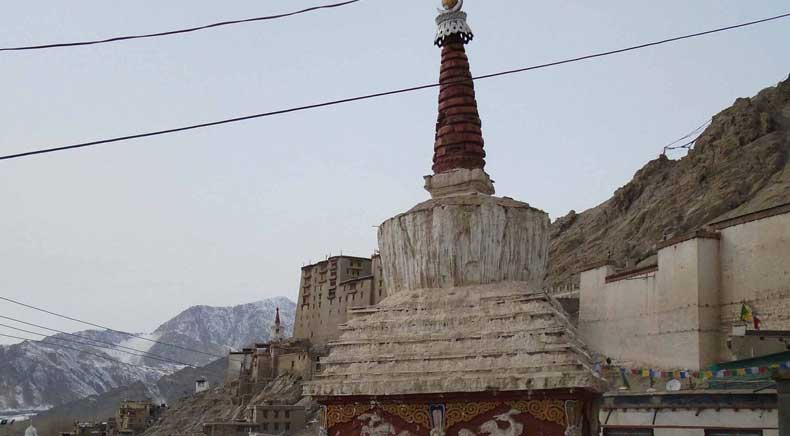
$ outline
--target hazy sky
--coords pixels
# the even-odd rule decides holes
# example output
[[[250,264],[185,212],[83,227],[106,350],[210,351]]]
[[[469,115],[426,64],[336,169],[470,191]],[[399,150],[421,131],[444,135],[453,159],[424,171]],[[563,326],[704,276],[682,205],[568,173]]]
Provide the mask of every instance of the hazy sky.
[[[437,92],[432,90],[179,134],[0,163],[0,295],[126,330],[149,331],[192,304],[232,305],[278,295],[296,298],[301,264],[331,254],[371,255],[376,245],[374,226],[426,198],[421,177],[430,172]],[[218,119],[437,81],[439,50],[432,45],[437,0],[363,1],[353,5],[272,22],[234,26],[187,35],[82,48],[0,54],[0,154],[5,154]],[[480,82],[477,89],[490,171],[500,194],[524,200],[556,217],[600,204],[673,139],[680,137],[741,96],[748,96],[787,77],[790,72],[790,20],[785,20],[637,52]],[[788,12],[786,0],[544,1],[467,0],[466,7],[476,38],[468,48],[475,75],[528,66]],[[289,11],[318,4],[324,0],[254,1],[141,0],[130,2],[83,0],[76,1],[8,2],[0,15],[0,46],[96,38],[169,29]],[[74,331],[83,326],[43,316],[0,301],[0,314]]]

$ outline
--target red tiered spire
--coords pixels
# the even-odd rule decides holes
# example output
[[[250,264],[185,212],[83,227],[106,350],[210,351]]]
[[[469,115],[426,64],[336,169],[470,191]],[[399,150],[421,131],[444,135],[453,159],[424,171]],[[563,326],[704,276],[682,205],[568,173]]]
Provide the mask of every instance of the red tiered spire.
[[[437,174],[456,169],[483,169],[485,165],[484,141],[482,136],[481,125],[470,68],[464,45],[472,39],[473,35],[465,20],[467,15],[461,11],[463,2],[445,1],[445,9],[436,20],[439,27],[435,43],[442,48],[440,76],[439,111],[436,129],[433,163],[433,172]]]

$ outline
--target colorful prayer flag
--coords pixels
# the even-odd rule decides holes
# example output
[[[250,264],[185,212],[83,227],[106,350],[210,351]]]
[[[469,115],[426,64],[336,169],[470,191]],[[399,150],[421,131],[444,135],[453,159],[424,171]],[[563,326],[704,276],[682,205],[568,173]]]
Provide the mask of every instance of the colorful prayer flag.
[[[751,308],[751,307],[744,303],[743,302],[741,310],[740,319],[740,320],[744,322],[753,322],[753,312]]]

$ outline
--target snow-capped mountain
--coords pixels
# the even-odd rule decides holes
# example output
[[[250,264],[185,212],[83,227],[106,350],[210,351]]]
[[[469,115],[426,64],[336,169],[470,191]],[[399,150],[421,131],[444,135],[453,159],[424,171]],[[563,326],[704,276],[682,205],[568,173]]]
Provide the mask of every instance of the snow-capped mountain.
[[[159,327],[153,332],[160,342],[178,345],[183,348],[170,347],[157,343],[152,346],[148,352],[179,361],[202,365],[217,359],[213,356],[185,350],[185,348],[198,350],[224,357],[231,348],[237,350],[257,342],[266,342],[270,337],[270,328],[275,316],[276,308],[280,309],[280,317],[287,334],[291,334],[295,313],[295,303],[284,297],[277,297],[248,304],[230,307],[193,306]],[[146,363],[154,363],[153,359],[147,358]]]
[[[37,341],[28,341],[18,344],[0,346],[0,411],[47,409],[82,398],[103,393],[119,387],[141,382],[153,388],[159,379],[185,366],[162,360],[173,360],[197,366],[201,366],[227,354],[229,348],[239,349],[249,344],[268,340],[276,309],[280,308],[281,320],[289,332],[293,323],[295,304],[286,298],[278,297],[253,303],[230,307],[195,306],[184,311],[149,334],[140,336],[171,345],[167,346],[114,332],[90,330],[75,333],[91,340],[60,334]],[[160,358],[141,357],[139,351],[147,352]],[[185,349],[199,350],[208,354],[199,354]]]

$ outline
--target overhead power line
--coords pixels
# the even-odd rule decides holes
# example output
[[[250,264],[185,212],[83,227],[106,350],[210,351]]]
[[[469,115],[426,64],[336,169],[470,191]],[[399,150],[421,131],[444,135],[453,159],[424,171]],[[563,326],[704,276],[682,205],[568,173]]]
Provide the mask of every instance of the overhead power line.
[[[163,135],[221,125],[284,114],[314,109],[387,96],[412,92],[439,87],[439,83],[428,84],[348,98],[261,113],[180,127],[129,135],[106,139],[63,146],[42,149],[3,156],[0,156],[0,160],[14,159],[99,145]],[[567,64],[636,50],[702,36],[736,29],[790,17],[790,12],[781,15],[701,32],[666,39],[623,48],[532,66],[478,76],[471,79],[476,81]],[[469,79],[463,79],[458,82],[465,82]]]
[[[61,337],[55,337],[42,333],[28,330],[1,323],[0,326],[25,333],[32,334],[44,337],[40,342],[46,343],[47,340],[53,340],[64,341],[86,346],[111,350],[139,357],[145,357],[168,363],[174,363],[185,366],[194,368],[193,365],[168,359],[163,359],[155,357],[123,350],[113,347],[105,345],[98,345]],[[84,338],[88,340],[93,340],[89,338]]]
[[[101,325],[78,319],[27,304],[5,297],[0,296],[0,300],[6,301],[12,303],[35,310],[55,316],[72,321],[121,334],[150,342],[191,352],[210,356],[218,358],[224,358],[225,356],[215,354],[167,343],[155,340],[131,333],[117,330]]]
[[[679,145],[674,145],[690,137],[699,132],[708,126],[712,121],[710,118],[701,125],[684,136],[664,146],[663,151],[664,155],[669,150],[683,149],[687,149],[691,144],[695,143],[699,136],[698,136],[693,140],[678,146]]]
[[[278,19],[306,13],[324,9],[336,8],[358,2],[359,0],[350,0],[345,2],[311,7],[297,11],[274,15],[219,22],[200,26],[153,33],[123,36],[113,37],[104,39],[83,41],[12,47],[6,47],[0,48],[0,51],[22,51],[48,49],[103,44],[138,39],[170,36],[200,31],[215,28],[232,25]]]
[[[140,365],[136,365],[96,353],[91,352],[60,344],[38,341],[34,339],[0,333],[0,337],[4,337],[13,339],[17,340],[37,342],[37,343],[49,346],[62,348],[69,349],[97,357],[107,360],[116,362],[125,365],[135,367],[143,367]]]
[[[85,344],[83,345],[95,346],[101,348],[105,348],[143,357],[149,357],[153,359],[169,363],[173,363],[181,365],[192,366],[191,364],[168,358],[164,356],[138,349],[117,344],[110,342],[60,330],[24,321],[11,317],[0,315],[0,318],[37,328],[85,340],[104,345]],[[39,333],[23,330],[2,324],[0,326],[4,326],[29,333],[45,336]],[[122,350],[129,350],[132,352],[126,351]]]

